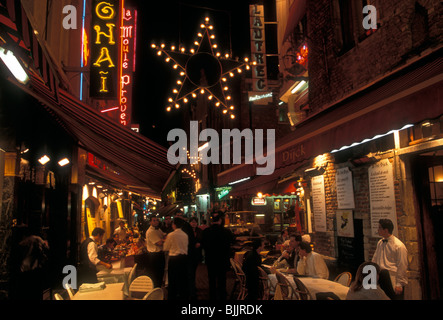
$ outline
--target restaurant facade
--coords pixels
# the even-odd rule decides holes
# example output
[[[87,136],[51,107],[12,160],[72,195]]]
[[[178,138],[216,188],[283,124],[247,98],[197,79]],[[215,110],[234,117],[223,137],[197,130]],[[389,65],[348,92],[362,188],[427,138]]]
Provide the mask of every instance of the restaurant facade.
[[[120,71],[118,75],[125,83],[125,92],[116,92],[115,98],[94,96],[89,86],[89,69],[92,65],[88,55],[83,54],[84,32],[89,26],[75,29],[63,28],[63,13],[65,2],[54,2],[49,10],[34,1],[10,1],[0,2],[0,29],[2,58],[1,71],[1,150],[1,228],[0,299],[19,298],[21,293],[14,288],[18,275],[16,260],[21,231],[25,227],[49,244],[48,267],[48,277],[44,279],[43,290],[62,286],[63,269],[67,265],[77,265],[80,243],[90,235],[93,228],[100,227],[106,230],[106,237],[110,237],[120,220],[126,221],[128,227],[135,226],[160,204],[161,190],[171,171],[171,166],[166,161],[166,149],[131,129],[130,114],[130,78],[132,70],[125,70],[127,66],[133,66],[134,61],[127,62],[123,50],[127,46],[133,45],[133,34],[128,32],[111,34],[121,41],[116,49]],[[116,4],[119,19],[125,14],[125,21],[135,18],[136,12],[125,9],[123,1]],[[128,114],[112,117],[103,112],[120,100],[119,112]],[[81,22],[82,11],[92,10],[93,1],[86,1],[83,10],[77,10]],[[52,295],[48,289],[43,295]],[[122,86],[115,82],[116,90]],[[15,68],[10,65],[11,60],[15,63]],[[52,28],[44,28],[50,23]]]
[[[275,111],[286,106],[293,131],[276,141],[275,156],[275,170],[271,175],[257,176],[255,165],[239,164],[219,173],[216,180],[219,186],[234,184],[230,195],[242,200],[243,210],[264,211],[252,203],[259,195],[266,200],[266,225],[275,231],[278,220],[274,218],[285,198],[292,196],[297,215],[286,209],[287,227],[299,223],[301,233],[310,235],[314,249],[325,257],[332,275],[346,270],[354,273],[360,263],[371,259],[378,241],[377,226],[379,218],[390,218],[394,223],[394,233],[408,248],[408,273],[409,283],[405,290],[405,299],[441,299],[442,267],[442,253],[438,230],[441,225],[439,179],[442,146],[441,135],[442,98],[441,31],[438,27],[438,9],[433,1],[389,2],[370,1],[377,9],[377,27],[369,30],[363,28],[361,22],[364,18],[361,5],[356,3],[345,5],[338,1],[277,1],[281,71],[283,79],[279,95],[280,101],[274,102]],[[292,207],[289,199],[285,208]],[[289,214],[297,218],[291,221]]]

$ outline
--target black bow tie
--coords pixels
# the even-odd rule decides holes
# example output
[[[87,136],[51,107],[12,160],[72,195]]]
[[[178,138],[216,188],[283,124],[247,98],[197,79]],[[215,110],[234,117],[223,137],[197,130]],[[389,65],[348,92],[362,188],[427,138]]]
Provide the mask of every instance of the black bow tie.
[[[383,239],[382,241],[383,243],[387,243],[388,241],[388,239]]]

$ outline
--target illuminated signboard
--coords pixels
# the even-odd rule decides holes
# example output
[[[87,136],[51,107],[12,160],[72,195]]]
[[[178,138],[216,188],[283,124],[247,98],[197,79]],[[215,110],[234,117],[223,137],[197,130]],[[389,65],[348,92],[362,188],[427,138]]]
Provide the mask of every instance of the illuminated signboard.
[[[273,93],[271,92],[255,92],[251,91],[249,92],[248,93],[248,100],[255,105],[266,105],[273,102]]]
[[[220,200],[229,194],[232,189],[232,187],[223,187],[219,188],[216,188],[216,193],[218,200]]]
[[[251,41],[251,45],[252,61],[254,64],[252,68],[253,91],[267,91],[267,82],[266,59],[265,36],[265,32],[264,9],[263,5],[258,5],[250,5],[250,19]]]
[[[251,203],[254,206],[265,206],[267,203],[266,198],[254,197],[253,196]]]
[[[119,123],[125,126],[131,126],[132,94],[133,74],[135,70],[135,56],[136,34],[137,11],[135,10],[124,8],[123,11],[121,25],[121,46],[120,55],[121,59],[120,64],[121,71],[120,94]]]
[[[118,88],[118,38],[119,0],[108,0],[104,1],[96,0],[92,0],[91,36],[89,41],[90,45],[90,97],[98,99],[113,99],[117,100]]]

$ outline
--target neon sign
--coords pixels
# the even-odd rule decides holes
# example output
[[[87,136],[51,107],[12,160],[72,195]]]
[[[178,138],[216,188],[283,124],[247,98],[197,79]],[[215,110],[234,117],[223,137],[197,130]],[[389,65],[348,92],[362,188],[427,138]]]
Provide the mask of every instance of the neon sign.
[[[252,69],[253,91],[267,91],[267,82],[266,59],[265,36],[265,32],[264,9],[263,5],[255,5],[250,5],[250,19],[251,41],[251,49],[253,65]]]
[[[93,7],[91,24],[92,28],[91,32],[90,55],[91,63],[90,70],[91,74],[90,83],[90,96],[99,99],[117,99],[117,87],[118,71],[116,65],[118,57],[118,46],[115,40],[118,21],[117,20],[119,10],[118,6],[119,0],[113,0],[103,1],[97,0],[93,0],[92,5]]]
[[[127,126],[131,125],[132,95],[133,72],[135,71],[135,53],[136,35],[137,11],[129,9],[123,8],[121,23],[121,31],[120,38],[121,42],[120,51],[120,72],[121,76],[120,85],[120,97],[119,120],[120,124]]]

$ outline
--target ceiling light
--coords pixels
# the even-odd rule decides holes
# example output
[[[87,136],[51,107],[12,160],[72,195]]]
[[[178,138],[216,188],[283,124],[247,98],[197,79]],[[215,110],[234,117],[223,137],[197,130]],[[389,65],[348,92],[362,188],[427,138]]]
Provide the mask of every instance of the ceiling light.
[[[44,165],[50,161],[50,158],[46,155],[45,155],[38,160],[42,165]]]
[[[70,163],[69,159],[65,158],[61,160],[57,163],[62,167],[65,166]]]

